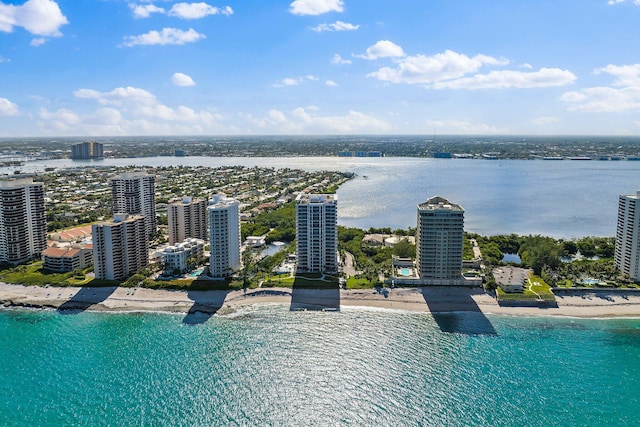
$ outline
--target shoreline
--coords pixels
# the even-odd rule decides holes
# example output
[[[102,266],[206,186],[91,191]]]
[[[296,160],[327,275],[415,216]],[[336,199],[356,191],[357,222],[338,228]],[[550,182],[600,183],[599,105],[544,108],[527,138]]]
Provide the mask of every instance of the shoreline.
[[[500,306],[494,298],[479,288],[433,287],[384,289],[382,293],[372,289],[354,290],[332,290],[273,288],[263,288],[247,290],[246,294],[242,291],[192,291],[113,287],[91,288],[38,287],[0,283],[0,308],[54,309],[60,311],[91,311],[121,313],[136,313],[141,312],[195,314],[219,315],[229,314],[244,306],[273,303],[288,304],[292,310],[313,310],[338,311],[343,307],[361,307],[431,313],[476,312],[488,315],[506,315],[531,317],[618,318],[640,318],[640,295],[613,291],[605,295],[601,292],[585,291],[568,296],[556,295],[557,307],[528,307]]]

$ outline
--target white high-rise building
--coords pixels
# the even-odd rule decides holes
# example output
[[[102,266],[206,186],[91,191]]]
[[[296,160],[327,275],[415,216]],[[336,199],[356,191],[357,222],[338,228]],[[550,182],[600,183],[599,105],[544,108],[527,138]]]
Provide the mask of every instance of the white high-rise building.
[[[239,201],[221,195],[217,195],[212,198],[208,207],[209,225],[210,257],[210,276],[218,278],[222,278],[230,276],[239,270],[241,266],[240,246],[241,242]]]
[[[42,183],[34,183],[32,178],[21,178],[9,180],[0,180],[0,263],[20,264],[33,258],[40,257],[42,252],[46,249],[46,219],[44,203],[44,188]]]
[[[338,269],[337,250],[337,194],[300,194],[296,199],[296,254],[297,262],[296,271],[301,272],[314,272],[337,273]]]
[[[169,244],[174,245],[184,241],[188,238],[192,238],[206,240],[207,236],[207,202],[203,199],[197,199],[193,200],[186,196],[182,201],[169,204],[167,209],[169,238]]]
[[[422,281],[432,284],[459,284],[463,283],[461,274],[462,270],[462,262],[464,231],[464,210],[461,206],[454,204],[439,196],[435,196],[417,206],[416,255],[417,273]]]
[[[635,194],[619,196],[618,216],[614,260],[616,266],[620,271],[629,275],[636,281],[640,281],[640,190]]]
[[[145,219],[147,235],[149,238],[157,229],[156,217],[155,194],[155,177],[144,172],[132,172],[122,174],[116,177],[111,180],[112,190],[112,202],[114,214],[125,213],[135,215],[144,215]]]
[[[94,270],[96,279],[123,281],[140,270],[148,266],[149,262],[148,245],[148,238],[146,232],[145,217],[140,215],[130,216],[126,214],[115,214],[114,220],[92,225],[93,253]]]

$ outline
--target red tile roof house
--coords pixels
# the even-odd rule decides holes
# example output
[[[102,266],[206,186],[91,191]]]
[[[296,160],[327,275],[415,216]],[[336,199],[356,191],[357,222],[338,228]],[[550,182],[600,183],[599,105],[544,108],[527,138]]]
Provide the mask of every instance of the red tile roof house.
[[[50,271],[65,272],[83,269],[92,263],[92,255],[93,257],[92,245],[85,245],[81,247],[65,248],[49,247],[42,253],[43,261],[44,261],[43,268]]]

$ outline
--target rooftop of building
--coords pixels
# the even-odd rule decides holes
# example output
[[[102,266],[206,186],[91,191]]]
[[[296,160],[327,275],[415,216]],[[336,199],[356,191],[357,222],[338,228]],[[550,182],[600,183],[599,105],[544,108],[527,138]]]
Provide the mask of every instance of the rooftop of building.
[[[452,203],[448,200],[440,196],[434,196],[429,199],[425,202],[418,204],[418,210],[449,210],[464,211],[462,206]]]
[[[189,238],[184,241],[175,245],[167,247],[163,249],[163,253],[174,253],[183,252],[193,247],[204,247],[206,241],[199,239]]]
[[[198,198],[194,198],[186,196],[180,200],[176,200],[169,203],[169,206],[173,206],[188,205],[194,203],[199,203],[204,201],[204,199]]]
[[[93,246],[84,246],[80,248],[75,247],[65,248],[49,247],[42,252],[42,255],[54,258],[70,258],[75,256],[79,254],[82,249],[91,250]]]
[[[114,180],[123,180],[140,178],[147,177],[154,177],[154,175],[150,175],[145,171],[135,171],[131,172],[125,172],[118,175],[111,179]]]
[[[623,197],[634,199],[640,200],[640,190],[639,190],[634,194],[623,195]]]
[[[140,219],[144,219],[144,215],[134,215],[123,213],[115,213],[113,219],[97,224],[100,225],[116,225],[125,222],[132,222]]]
[[[13,189],[22,187],[30,185],[44,185],[41,183],[34,183],[33,178],[29,177],[21,177],[23,178],[9,179],[4,179],[0,180],[0,189]]]
[[[296,198],[296,202],[299,204],[336,204],[338,198],[337,194],[324,194],[304,193],[300,193]]]
[[[238,200],[234,198],[230,198],[225,195],[214,195],[209,202],[209,209],[217,209],[224,208],[240,204]]]
[[[496,268],[492,271],[495,280],[498,285],[510,284],[517,283],[524,283],[529,277],[530,270],[522,268],[510,266],[505,266]]]
[[[78,227],[57,232],[51,235],[53,240],[65,241],[69,242],[72,241],[76,241],[91,236],[91,225],[85,225],[87,226]]]

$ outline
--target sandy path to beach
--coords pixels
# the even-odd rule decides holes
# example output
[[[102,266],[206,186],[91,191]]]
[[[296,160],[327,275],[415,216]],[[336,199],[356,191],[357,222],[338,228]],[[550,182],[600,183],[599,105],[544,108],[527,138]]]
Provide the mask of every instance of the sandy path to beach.
[[[318,306],[333,309],[349,306],[369,307],[426,312],[471,311],[480,311],[486,314],[496,314],[538,316],[610,317],[640,317],[640,294],[596,293],[585,292],[580,295],[557,297],[558,307],[548,308],[526,307],[500,307],[494,298],[480,289],[443,287],[387,289],[382,293],[371,290],[294,290],[286,288],[249,289],[246,294],[242,291],[178,291],[137,288],[69,288],[24,286],[0,283],[0,306],[10,307],[15,306],[42,308],[123,312],[128,311],[149,311],[185,313],[199,311],[214,313],[218,311],[225,312],[240,306],[265,303],[279,303],[288,304],[292,307]]]

